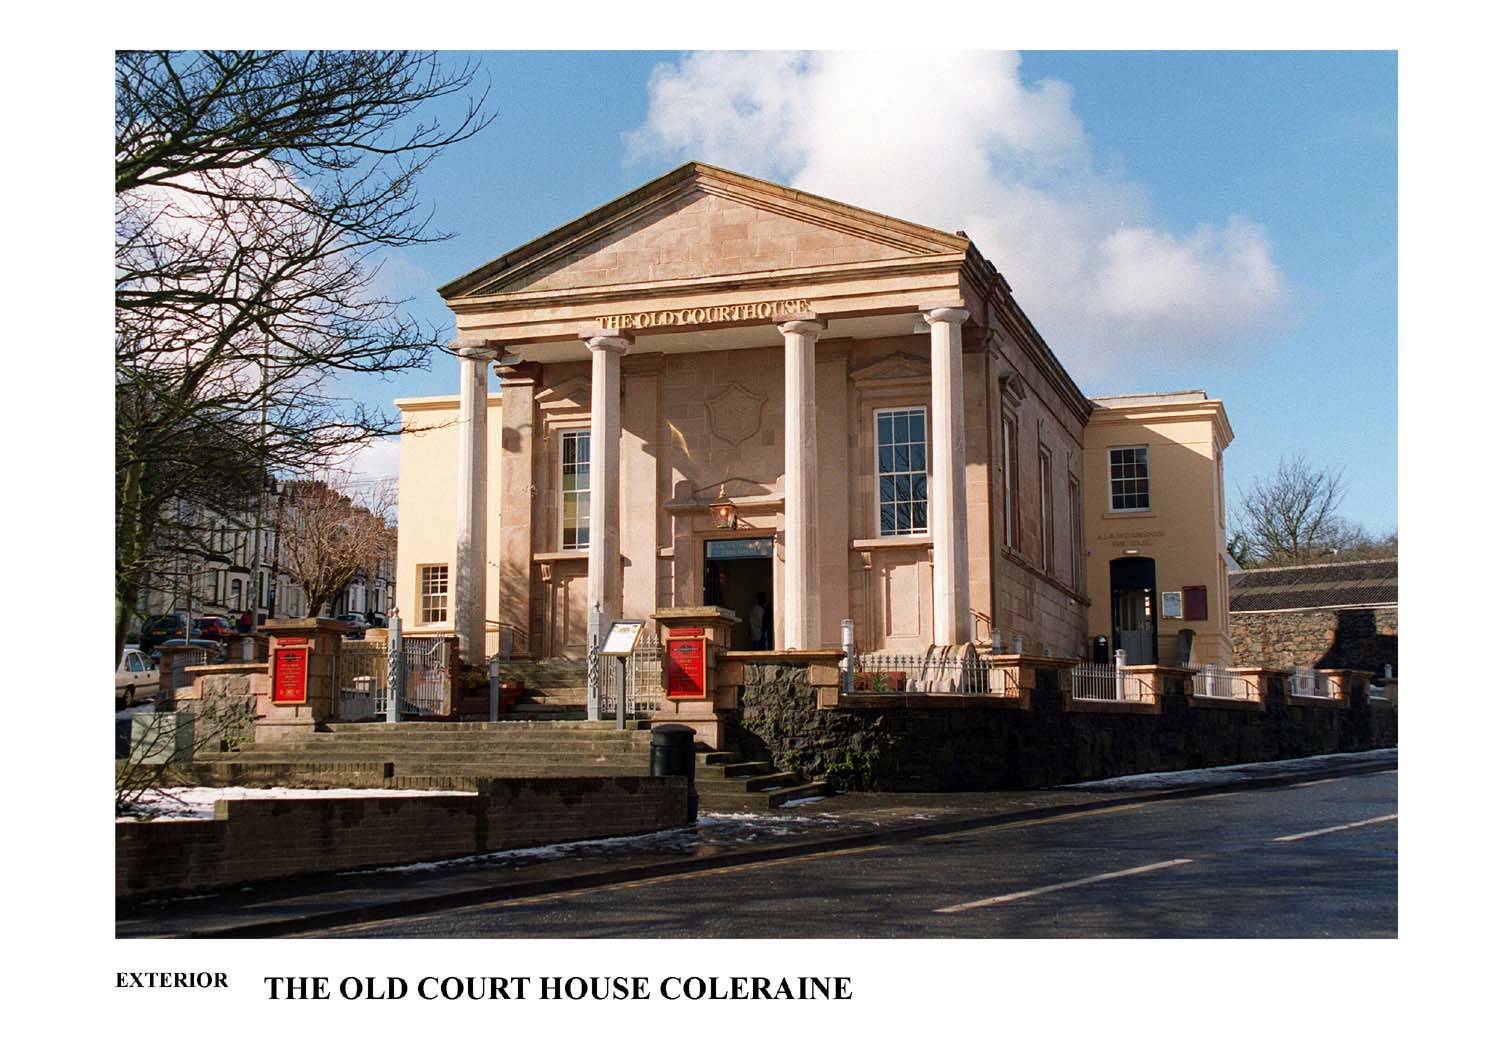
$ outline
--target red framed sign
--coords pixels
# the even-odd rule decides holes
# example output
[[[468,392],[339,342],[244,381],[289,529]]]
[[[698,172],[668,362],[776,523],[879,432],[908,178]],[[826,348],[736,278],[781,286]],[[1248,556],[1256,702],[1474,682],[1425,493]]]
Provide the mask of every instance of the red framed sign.
[[[273,672],[272,702],[276,704],[305,704],[307,699],[308,649],[303,647],[282,648],[278,645],[274,655]]]
[[[666,646],[667,666],[667,698],[675,700],[702,700],[707,698],[706,683],[706,662],[707,640],[700,630],[696,637],[672,637],[670,630]]]

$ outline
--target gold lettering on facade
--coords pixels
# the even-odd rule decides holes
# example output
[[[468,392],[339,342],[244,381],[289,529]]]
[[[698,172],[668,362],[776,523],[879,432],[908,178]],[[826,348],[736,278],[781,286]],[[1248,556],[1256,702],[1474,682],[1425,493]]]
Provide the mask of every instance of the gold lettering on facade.
[[[806,299],[790,299],[682,310],[645,311],[626,314],[601,316],[597,318],[598,328],[620,330],[761,319],[770,319],[780,314],[811,313],[810,301]]]

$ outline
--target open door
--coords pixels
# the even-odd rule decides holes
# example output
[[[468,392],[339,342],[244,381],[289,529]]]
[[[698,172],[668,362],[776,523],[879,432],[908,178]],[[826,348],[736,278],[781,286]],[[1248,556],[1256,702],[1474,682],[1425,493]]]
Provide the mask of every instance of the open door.
[[[1110,565],[1112,612],[1112,626],[1115,649],[1124,649],[1127,663],[1133,665],[1157,663],[1156,609],[1157,605],[1155,563],[1153,558],[1127,557],[1111,560]]]
[[[740,619],[731,629],[730,648],[735,649],[770,649],[774,647],[773,615],[770,596],[773,591],[773,557],[774,537],[761,537],[709,540],[705,542],[704,600],[706,605],[730,608]]]

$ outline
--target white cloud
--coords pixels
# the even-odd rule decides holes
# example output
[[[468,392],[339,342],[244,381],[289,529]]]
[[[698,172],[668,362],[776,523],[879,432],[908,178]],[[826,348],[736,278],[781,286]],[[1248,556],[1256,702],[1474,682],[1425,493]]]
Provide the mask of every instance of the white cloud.
[[[1070,370],[1084,383],[1118,380],[1126,375],[1125,362],[1146,359],[1168,366],[1252,343],[1282,321],[1288,292],[1264,227],[1239,215],[1181,233],[1154,222],[1146,189],[1096,165],[1068,85],[1054,79],[1027,82],[1014,53],[872,54],[829,52],[808,54],[704,52],[656,68],[649,83],[650,107],[644,124],[627,136],[627,159],[694,158],[941,228],[965,230],[1008,278],[1020,302]]]
[[[348,487],[358,490],[381,487],[394,487],[398,478],[400,449],[399,437],[372,438],[361,445],[353,447],[335,466],[335,472],[348,477]]]

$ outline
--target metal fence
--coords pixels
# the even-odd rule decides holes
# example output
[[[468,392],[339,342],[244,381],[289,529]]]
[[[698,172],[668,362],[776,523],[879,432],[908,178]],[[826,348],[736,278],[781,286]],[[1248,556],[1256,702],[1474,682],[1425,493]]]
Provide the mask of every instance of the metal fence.
[[[1077,699],[1136,702],[1151,702],[1154,698],[1148,682],[1127,672],[1121,664],[1080,662],[1071,669],[1072,696]]]
[[[359,641],[343,640],[340,646],[337,664],[336,718],[341,721],[366,721],[386,718],[388,694],[388,644],[382,641]]]
[[[449,662],[450,638],[407,638],[402,641],[406,680],[401,714],[448,715],[451,710],[451,679]]]
[[[1308,668],[1295,668],[1291,678],[1291,691],[1293,695],[1331,699],[1335,698],[1336,692],[1332,674]]]
[[[850,685],[855,693],[896,694],[904,693],[1020,697],[1016,669],[985,662],[972,648],[956,653],[935,649],[927,653],[867,653],[854,656]]]
[[[1218,668],[1214,665],[1190,665],[1194,671],[1192,690],[1195,696],[1219,699],[1244,700],[1248,701],[1253,699],[1250,683],[1237,673]]]
[[[620,693],[623,689],[627,718],[646,717],[659,711],[665,698],[665,682],[663,666],[664,651],[655,632],[643,632],[630,656],[626,658],[622,683],[618,658],[610,657],[601,660],[595,651],[589,661],[589,675],[599,677],[600,718],[615,718]]]
[[[451,640],[447,638],[400,638],[398,657],[394,642],[343,640],[336,663],[337,684],[335,717],[342,721],[365,721],[386,719],[389,715],[389,697],[398,681],[404,688],[399,712],[402,717],[445,716],[452,712],[452,683],[449,664]]]

